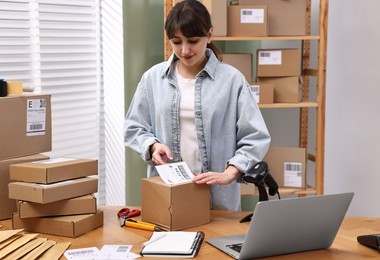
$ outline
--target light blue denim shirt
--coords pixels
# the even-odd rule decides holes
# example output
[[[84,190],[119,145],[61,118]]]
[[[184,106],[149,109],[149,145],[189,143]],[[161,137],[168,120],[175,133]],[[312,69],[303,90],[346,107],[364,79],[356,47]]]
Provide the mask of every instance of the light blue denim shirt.
[[[243,173],[264,157],[270,145],[270,136],[260,111],[242,73],[233,67],[219,61],[210,49],[205,49],[209,60],[203,70],[197,75],[195,84],[194,113],[200,155],[202,166],[202,172],[223,172],[229,165],[233,165]],[[124,135],[125,145],[138,152],[148,165],[147,172],[148,177],[158,175],[151,158],[149,147],[156,142],[164,143],[171,149],[173,156],[173,162],[181,162],[180,145],[180,119],[179,115],[180,95],[174,71],[174,62],[177,58],[173,54],[168,61],[157,64],[144,73],[139,83],[125,119],[124,128]],[[236,210],[241,209],[239,180],[227,185],[211,185],[211,209]]]

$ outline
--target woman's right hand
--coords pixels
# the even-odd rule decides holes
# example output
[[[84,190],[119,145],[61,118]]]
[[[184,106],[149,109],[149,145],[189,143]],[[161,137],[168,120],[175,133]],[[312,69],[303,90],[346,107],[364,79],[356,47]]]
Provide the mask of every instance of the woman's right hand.
[[[169,147],[164,144],[159,143],[155,143],[151,146],[150,150],[152,161],[155,165],[160,165],[165,164],[172,160],[173,160],[172,155],[172,153]]]

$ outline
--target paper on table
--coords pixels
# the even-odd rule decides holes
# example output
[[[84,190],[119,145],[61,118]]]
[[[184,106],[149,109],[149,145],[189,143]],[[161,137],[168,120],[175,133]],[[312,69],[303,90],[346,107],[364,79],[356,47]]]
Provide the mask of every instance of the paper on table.
[[[180,162],[178,163],[170,163],[162,165],[157,165],[156,168],[162,180],[167,184],[175,184],[187,182],[190,182],[194,175],[190,170],[186,162]]]

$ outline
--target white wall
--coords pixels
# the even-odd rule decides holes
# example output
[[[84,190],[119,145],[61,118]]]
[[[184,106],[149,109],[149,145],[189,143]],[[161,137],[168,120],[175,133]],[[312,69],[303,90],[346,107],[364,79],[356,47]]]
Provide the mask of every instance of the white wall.
[[[329,7],[328,48],[327,65],[326,120],[325,161],[325,194],[337,192],[354,191],[355,195],[349,210],[348,215],[380,217],[380,205],[377,200],[380,188],[380,121],[379,117],[380,109],[380,17],[379,13],[380,7],[380,0],[329,0]]]

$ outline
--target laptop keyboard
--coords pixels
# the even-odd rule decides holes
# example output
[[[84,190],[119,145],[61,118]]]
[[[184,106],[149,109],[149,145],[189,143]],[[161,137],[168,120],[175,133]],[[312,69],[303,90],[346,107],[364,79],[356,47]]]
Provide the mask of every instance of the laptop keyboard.
[[[239,253],[240,253],[243,243],[238,243],[234,244],[226,245],[227,247]]]

